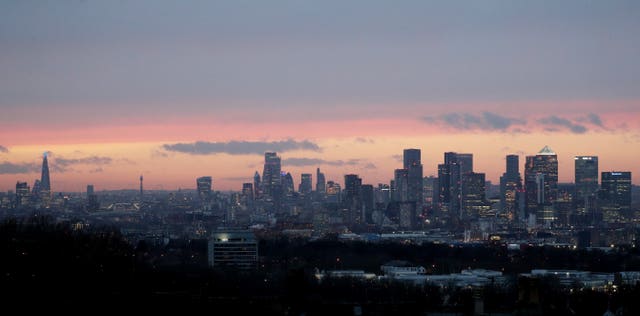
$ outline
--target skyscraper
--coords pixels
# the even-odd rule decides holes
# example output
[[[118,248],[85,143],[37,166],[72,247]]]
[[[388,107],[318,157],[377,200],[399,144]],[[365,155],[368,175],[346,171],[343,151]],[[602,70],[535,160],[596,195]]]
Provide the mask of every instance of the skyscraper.
[[[262,186],[263,188],[262,193],[276,201],[280,200],[282,193],[281,159],[275,152],[265,152],[265,160],[262,178]]]
[[[254,196],[257,199],[261,197],[260,191],[261,185],[261,181],[260,174],[257,172],[259,171],[255,171],[253,180]]]
[[[319,194],[323,195],[326,191],[326,184],[325,177],[324,173],[322,173],[320,172],[320,168],[317,168],[316,175],[317,181],[316,186],[316,190]]]
[[[587,212],[589,208],[594,206],[592,202],[598,189],[598,156],[577,156],[574,158],[575,168],[575,194],[573,200],[578,213],[583,213]]]
[[[301,173],[301,181],[299,187],[299,193],[306,195],[310,194],[312,191],[312,174],[307,173],[303,173],[302,175]]]
[[[394,193],[393,200],[397,202],[409,202],[409,169],[395,169],[394,174],[394,181],[395,189]]]
[[[288,195],[286,196],[292,196],[295,191],[294,187],[295,188],[293,179],[292,175],[288,172],[287,173],[281,172],[282,176],[282,185],[284,190],[284,194]]]
[[[469,153],[446,152],[444,155],[444,164],[438,165],[438,175],[440,203],[455,216],[461,216],[461,191],[462,175],[473,172],[473,155]]]
[[[556,200],[558,192],[558,162],[556,153],[551,150],[547,145],[537,155],[526,157],[525,172],[525,189],[526,193],[525,202],[526,212],[527,216],[535,213],[538,223],[542,223],[554,220],[554,215],[549,213],[555,200]]]
[[[15,193],[16,197],[16,207],[24,207],[28,205],[29,204],[30,190],[30,189],[27,182],[17,182],[16,185]]]
[[[501,209],[511,218],[515,218],[519,213],[518,193],[522,188],[522,181],[519,169],[519,155],[506,155],[506,171],[500,178],[500,193]]]
[[[43,159],[41,175],[40,186],[39,190],[40,192],[40,197],[46,205],[48,204],[51,198],[51,189],[49,169],[48,162],[48,154],[46,151],[43,155]]]
[[[204,176],[196,179],[197,185],[197,190],[199,197],[201,201],[205,201],[209,199],[211,195],[212,189],[212,177],[210,176]]]
[[[609,172],[601,172],[601,187],[602,191],[601,196],[602,200],[609,205],[614,206],[623,210],[627,210],[630,208],[632,199],[631,198],[631,172],[620,172],[613,171]]]
[[[407,201],[414,202],[416,203],[416,209],[421,211],[423,203],[423,166],[421,162],[421,153],[420,149],[405,149],[403,153],[403,168],[408,171],[407,177]]]
[[[485,173],[477,173],[471,172],[464,174],[462,177],[461,192],[461,206],[463,211],[462,216],[468,218],[474,218],[478,216],[483,207],[487,206],[485,192]]]

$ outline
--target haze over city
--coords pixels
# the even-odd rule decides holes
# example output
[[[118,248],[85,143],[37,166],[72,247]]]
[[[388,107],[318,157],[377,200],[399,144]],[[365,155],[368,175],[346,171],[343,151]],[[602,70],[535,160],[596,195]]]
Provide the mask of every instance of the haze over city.
[[[640,175],[637,160],[640,155],[640,40],[640,4],[633,1],[484,1],[480,2],[408,1],[397,3],[377,1],[287,1],[263,2],[225,1],[204,2],[140,1],[133,2],[67,1],[50,2],[2,1],[0,9],[0,191],[14,190],[16,182],[39,179],[43,151],[50,152],[51,184],[53,191],[82,191],[89,182],[98,189],[137,189],[139,175],[144,173],[146,189],[196,188],[195,177],[212,175],[214,190],[240,190],[243,182],[250,182],[255,171],[261,171],[265,152],[276,151],[282,158],[282,169],[293,174],[297,186],[300,173],[311,173],[320,166],[328,179],[342,182],[344,174],[356,173],[367,183],[388,183],[402,163],[402,149],[421,148],[425,176],[437,174],[437,167],[446,151],[474,153],[474,169],[486,173],[486,179],[498,184],[508,154],[531,155],[547,145],[558,154],[559,182],[574,182],[573,156],[598,155],[601,171],[625,170]]]

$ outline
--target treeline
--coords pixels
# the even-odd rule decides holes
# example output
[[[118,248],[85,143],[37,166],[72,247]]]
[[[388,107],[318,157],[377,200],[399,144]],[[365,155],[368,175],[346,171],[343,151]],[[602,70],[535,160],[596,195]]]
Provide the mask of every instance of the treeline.
[[[319,283],[314,276],[315,269],[356,269],[377,272],[381,264],[391,260],[405,260],[430,267],[432,273],[451,273],[465,267],[499,269],[527,272],[533,265],[546,264],[550,268],[578,268],[589,269],[600,266],[613,271],[626,263],[629,271],[637,262],[637,253],[632,249],[610,253],[576,251],[552,248],[530,248],[515,255],[499,245],[484,247],[464,247],[437,245],[343,243],[333,239],[311,242],[281,238],[259,241],[260,262],[255,270],[242,272],[208,268],[202,259],[203,241],[175,243],[171,246],[129,245],[114,226],[75,231],[73,225],[57,223],[46,217],[34,217],[22,220],[6,220],[0,224],[0,288],[3,306],[67,311],[80,306],[90,306],[90,310],[117,311],[133,308],[150,311],[164,311],[168,308],[197,309],[205,308],[215,314],[296,315],[351,315],[360,311],[365,315],[408,315],[432,312],[450,312],[471,316],[479,299],[488,313],[504,312],[527,315],[573,314],[584,315],[602,315],[607,307],[630,314],[640,314],[640,286],[621,287],[610,293],[564,288],[551,278],[533,282],[518,280],[507,286],[488,286],[481,290],[450,287],[442,288],[426,285],[413,285],[389,281],[367,281],[348,278],[328,278]]]
[[[348,269],[364,270],[368,272],[378,272],[382,264],[394,260],[403,260],[425,267],[430,274],[438,274],[459,273],[462,269],[479,268],[501,271],[506,274],[528,273],[532,269],[572,269],[599,272],[640,271],[640,252],[638,248],[632,247],[615,248],[610,251],[558,248],[550,246],[542,247],[527,247],[519,251],[509,251],[505,245],[499,243],[484,245],[454,245],[427,243],[421,245],[390,242],[371,243],[361,242],[343,242],[336,240],[324,240],[309,242],[299,239],[277,238],[266,240],[261,240],[259,246],[260,254],[271,268],[291,268]]]

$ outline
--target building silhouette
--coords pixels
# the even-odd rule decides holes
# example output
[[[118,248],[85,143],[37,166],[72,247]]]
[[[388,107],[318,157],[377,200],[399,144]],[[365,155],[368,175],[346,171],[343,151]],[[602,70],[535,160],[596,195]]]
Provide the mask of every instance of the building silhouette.
[[[424,202],[423,197],[423,166],[421,162],[421,153],[420,149],[404,149],[403,154],[403,168],[407,170],[407,201],[416,203],[416,209],[421,210]]]
[[[555,221],[556,217],[553,207],[553,203],[556,199],[558,195],[558,165],[557,154],[551,150],[548,146],[546,146],[534,156],[527,156],[525,167],[525,184],[526,196],[525,200],[526,210],[526,216],[534,215],[538,224]]]
[[[316,192],[321,195],[324,195],[326,192],[326,182],[324,173],[320,172],[320,168],[317,168],[316,173],[316,182],[317,180],[316,187]]]
[[[303,173],[302,175],[301,173],[301,181],[299,185],[299,189],[298,192],[302,194],[307,195],[311,193],[312,191],[312,174],[307,173]]]
[[[573,199],[574,206],[578,214],[583,214],[590,213],[590,210],[594,208],[596,194],[598,190],[598,156],[577,156],[574,158],[575,176],[575,189]]]
[[[519,199],[518,195],[522,188],[522,179],[519,170],[519,155],[506,155],[506,171],[500,178],[500,194],[501,210],[511,218],[517,218],[521,214],[518,201]],[[519,219],[524,220],[524,217]]]
[[[201,201],[206,201],[210,199],[211,198],[212,188],[212,177],[210,176],[201,176],[203,177],[199,177],[196,179],[197,189],[198,195]]]
[[[265,152],[265,158],[264,167],[262,177],[262,192],[260,192],[275,201],[280,201],[283,191],[282,185],[281,166],[281,158],[274,152]]]
[[[621,172],[615,171],[601,172],[601,187],[600,196],[603,219],[608,222],[616,222],[623,221],[625,217],[630,210],[632,201],[631,188],[632,184],[631,179],[632,173],[627,171]]]
[[[39,196],[43,203],[45,207],[49,206],[50,201],[52,196],[50,177],[48,162],[48,154],[46,151],[43,155],[43,160],[42,165],[40,185],[39,192]]]

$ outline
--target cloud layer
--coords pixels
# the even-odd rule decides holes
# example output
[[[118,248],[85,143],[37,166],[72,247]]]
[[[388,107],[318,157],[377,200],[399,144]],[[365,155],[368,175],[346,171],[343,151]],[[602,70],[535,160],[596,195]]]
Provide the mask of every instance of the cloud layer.
[[[587,130],[586,126],[579,124],[573,122],[567,119],[552,115],[553,116],[544,117],[537,120],[539,124],[542,124],[548,127],[544,128],[549,131],[556,131],[559,129],[569,129],[572,133],[581,134],[585,133]]]
[[[283,152],[295,150],[308,150],[317,152],[321,150],[318,145],[308,140],[297,141],[291,140],[268,142],[234,141],[224,142],[211,142],[199,141],[192,143],[185,143],[165,144],[161,147],[166,151],[184,153],[194,155],[212,155],[222,153],[233,155],[237,155],[256,154],[261,155],[268,151]]]
[[[514,118],[505,116],[490,112],[482,112],[481,114],[463,113],[448,113],[437,116],[427,116],[422,118],[423,121],[432,124],[439,124],[461,130],[497,131],[519,133],[529,133],[533,131],[540,130],[552,132],[568,131],[575,134],[585,134],[590,128],[603,129],[607,129],[600,116],[594,113],[590,113],[585,116],[570,118],[553,115],[545,116],[534,119],[527,120],[523,118]]]
[[[318,158],[297,158],[288,158],[283,160],[282,163],[285,166],[315,166],[319,165],[340,166],[345,166],[349,165],[351,166],[359,164],[361,161],[360,159],[338,160],[326,160]]]
[[[0,153],[8,153],[9,151],[7,148],[1,145],[0,146]]]
[[[18,163],[4,162],[0,164],[0,174],[13,174],[34,173],[40,171],[40,166],[34,163]]]
[[[512,118],[489,112],[482,112],[480,115],[467,113],[449,113],[436,117],[432,117],[428,116],[423,118],[423,120],[429,123],[442,123],[455,128],[465,130],[471,130],[475,129],[484,130],[501,130],[503,131],[515,125],[522,125],[526,124],[526,121],[518,118]]]

